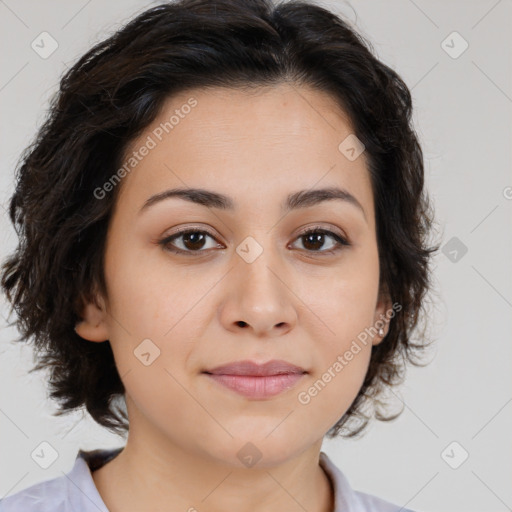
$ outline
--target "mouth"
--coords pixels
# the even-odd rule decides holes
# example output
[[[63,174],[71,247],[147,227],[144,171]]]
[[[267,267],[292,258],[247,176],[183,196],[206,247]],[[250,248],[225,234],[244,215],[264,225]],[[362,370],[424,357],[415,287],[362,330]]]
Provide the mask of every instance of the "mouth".
[[[273,360],[263,364],[258,364],[252,361],[240,361],[216,367],[202,372],[210,379],[228,389],[248,398],[259,399],[270,398],[292,388],[308,373],[305,369],[282,360]]]

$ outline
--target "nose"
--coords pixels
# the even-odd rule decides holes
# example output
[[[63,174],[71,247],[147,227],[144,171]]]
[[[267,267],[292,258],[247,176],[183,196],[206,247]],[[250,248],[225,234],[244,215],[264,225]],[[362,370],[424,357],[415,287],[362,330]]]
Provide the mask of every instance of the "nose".
[[[297,322],[297,313],[296,304],[298,300],[286,279],[285,264],[276,257],[270,257],[269,251],[264,251],[257,259],[249,263],[240,258],[226,277],[225,295],[220,314],[221,321],[226,329],[239,334],[242,330],[249,331],[257,337],[273,337],[282,335],[290,331]]]

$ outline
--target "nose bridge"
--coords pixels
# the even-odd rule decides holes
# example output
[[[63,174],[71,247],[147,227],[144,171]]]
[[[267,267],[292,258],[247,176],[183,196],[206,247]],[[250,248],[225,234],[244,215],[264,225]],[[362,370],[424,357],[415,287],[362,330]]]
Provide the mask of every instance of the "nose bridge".
[[[262,300],[261,295],[266,296],[268,301],[273,301],[279,299],[284,292],[282,289],[284,285],[278,275],[284,276],[284,263],[279,253],[279,249],[273,245],[272,238],[272,232],[256,235],[255,237],[249,236],[238,245],[236,252],[242,261],[238,263],[245,284],[242,288],[245,295],[253,296],[254,299]]]

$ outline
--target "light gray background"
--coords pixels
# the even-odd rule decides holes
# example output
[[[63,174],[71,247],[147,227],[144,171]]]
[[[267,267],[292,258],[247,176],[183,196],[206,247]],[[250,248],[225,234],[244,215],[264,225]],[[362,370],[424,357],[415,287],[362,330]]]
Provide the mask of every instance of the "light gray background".
[[[404,402],[403,416],[390,424],[375,422],[365,437],[356,441],[326,441],[323,448],[348,477],[353,487],[419,511],[512,511],[512,460],[510,436],[512,420],[511,357],[512,352],[511,213],[512,206],[511,143],[512,80],[511,61],[512,4],[510,0],[435,0],[355,1],[317,2],[347,17],[373,44],[379,58],[399,72],[412,91],[415,109],[414,122],[424,148],[427,184],[434,202],[444,244],[454,236],[469,249],[456,263],[441,252],[435,260],[435,296],[428,320],[431,335],[438,339],[429,367],[409,369],[406,383],[392,396],[397,406]],[[0,139],[1,191],[0,203],[5,207],[13,189],[13,170],[23,148],[28,145],[43,120],[51,94],[56,90],[60,75],[92,45],[113,32],[134,15],[159,2],[78,0],[64,2],[0,0],[1,75],[0,96],[2,135]],[[0,403],[1,451],[0,496],[14,493],[34,483],[61,475],[72,467],[78,448],[89,449],[123,445],[122,439],[111,435],[80,413],[57,419],[50,414],[56,407],[47,400],[44,374],[26,375],[32,363],[31,349],[11,342],[18,334],[3,321],[0,336]],[[58,450],[59,458],[46,471],[35,464],[29,454],[44,440]],[[15,248],[16,237],[4,210],[0,208],[1,259]],[[45,30],[58,41],[58,49],[46,60],[37,55],[30,44]],[[458,58],[451,58],[442,47],[442,41],[455,30],[470,44]],[[463,448],[470,456],[458,469],[452,469],[441,455],[453,440],[461,445],[444,457],[456,462]],[[2,317],[9,310],[2,295]],[[460,49],[459,40],[448,44]]]

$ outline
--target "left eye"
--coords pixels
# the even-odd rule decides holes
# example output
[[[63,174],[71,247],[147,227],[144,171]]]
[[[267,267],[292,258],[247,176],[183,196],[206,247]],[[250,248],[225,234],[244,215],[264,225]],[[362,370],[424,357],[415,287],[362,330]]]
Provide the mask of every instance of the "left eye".
[[[215,239],[209,232],[193,229],[188,229],[165,238],[159,242],[165,249],[178,254],[189,254],[207,252],[202,249],[208,249],[217,247],[221,244],[214,243],[209,247],[205,247],[206,238]],[[303,240],[302,244],[305,250],[309,252],[324,253],[332,253],[341,250],[342,246],[349,246],[350,244],[345,238],[329,230],[314,228],[300,234],[296,240]],[[331,239],[331,245],[323,250],[319,250],[325,243],[326,237]],[[180,241],[182,247],[177,246],[176,241]]]
[[[331,231],[317,228],[314,228],[302,233],[298,238],[298,240],[305,239],[306,245],[315,247],[310,250],[306,248],[309,252],[332,253],[338,251],[344,246],[349,246],[350,244],[345,238]],[[334,241],[331,246],[326,249],[320,251],[318,246],[323,246],[325,243],[325,238],[326,236]]]

